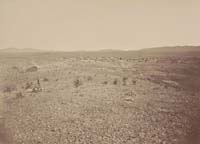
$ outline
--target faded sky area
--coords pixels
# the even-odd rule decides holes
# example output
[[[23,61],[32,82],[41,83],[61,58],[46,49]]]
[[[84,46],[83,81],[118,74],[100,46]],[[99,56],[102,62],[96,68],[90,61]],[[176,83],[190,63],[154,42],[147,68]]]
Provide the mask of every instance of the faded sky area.
[[[142,48],[162,46],[185,45],[196,45],[200,44],[200,0],[0,0],[0,48],[16,47],[17,48],[34,48],[48,50],[64,50],[68,51],[75,50],[88,50],[111,49],[128,49],[133,50]]]

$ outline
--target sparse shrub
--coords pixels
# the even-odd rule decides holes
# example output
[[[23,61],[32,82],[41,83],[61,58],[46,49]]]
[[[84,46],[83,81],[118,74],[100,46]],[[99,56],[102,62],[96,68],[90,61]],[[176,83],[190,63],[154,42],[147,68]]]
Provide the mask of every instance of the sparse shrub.
[[[117,85],[118,84],[118,80],[116,78],[113,82],[114,85]]]
[[[105,84],[105,85],[109,83],[106,81],[104,81],[103,84]]]
[[[44,79],[42,80],[46,82],[50,80],[48,78],[44,78]]]
[[[78,79],[77,78],[74,82],[74,86],[77,87],[81,86],[82,85],[82,81]]]
[[[17,70],[18,70],[18,67],[17,66],[13,66],[12,69]]]
[[[129,79],[127,77],[123,77],[123,81],[125,81]]]
[[[26,90],[32,88],[33,84],[32,82],[28,82],[25,84],[25,88]]]
[[[17,90],[17,88],[15,84],[6,84],[1,87],[3,88],[1,88],[4,93],[9,93],[13,91]]]
[[[16,98],[22,98],[23,96],[22,92],[17,92],[16,94]]]
[[[92,76],[88,76],[87,80],[90,81],[92,80]]]
[[[83,97],[85,95],[83,94],[79,94],[80,97]]]
[[[136,85],[136,80],[132,80],[132,84],[135,85]]]
[[[123,77],[123,85],[126,85],[126,83],[128,79],[127,77]]]

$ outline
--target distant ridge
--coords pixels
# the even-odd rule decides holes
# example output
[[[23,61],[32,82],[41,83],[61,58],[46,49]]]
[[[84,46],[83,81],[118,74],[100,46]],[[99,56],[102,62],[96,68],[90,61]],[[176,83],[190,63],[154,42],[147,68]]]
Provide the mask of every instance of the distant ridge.
[[[30,48],[10,48],[0,49],[0,53],[29,53],[46,52],[56,52],[73,53],[128,53],[126,52],[133,53],[166,53],[170,53],[177,52],[175,53],[186,52],[200,52],[200,46],[190,46],[186,45],[188,46],[168,46],[158,47],[146,48],[134,50],[128,49],[129,50],[117,49],[107,49],[93,50],[89,50],[71,51],[47,51],[38,49]]]
[[[163,46],[165,47],[160,47],[146,48],[140,50],[138,51],[145,52],[193,52],[197,51],[200,52],[200,46]]]
[[[44,52],[42,50],[30,48],[25,48],[21,49],[15,48],[7,48],[3,49],[0,49],[0,52],[13,53],[18,53],[31,52],[29,53],[34,52]]]
[[[97,51],[104,52],[108,52],[121,51],[125,51],[123,50],[117,49],[119,50],[115,49],[101,49],[103,50],[99,50]]]
[[[156,47],[146,48],[134,50],[128,49],[125,50],[121,49],[107,49],[97,50],[93,52],[172,52],[174,51],[179,52],[194,51],[199,51],[200,53],[200,46],[190,46],[186,45],[188,46],[170,46]]]

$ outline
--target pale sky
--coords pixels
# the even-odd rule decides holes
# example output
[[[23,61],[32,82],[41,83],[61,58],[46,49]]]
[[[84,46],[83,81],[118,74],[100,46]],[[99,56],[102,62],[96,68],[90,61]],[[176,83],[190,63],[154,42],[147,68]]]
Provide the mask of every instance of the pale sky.
[[[200,45],[200,0],[0,0],[0,48],[7,48],[11,47],[22,48],[34,48],[48,50],[64,50],[68,51],[75,50],[87,50],[110,49],[128,49],[133,50],[142,48],[162,46],[185,45]]]

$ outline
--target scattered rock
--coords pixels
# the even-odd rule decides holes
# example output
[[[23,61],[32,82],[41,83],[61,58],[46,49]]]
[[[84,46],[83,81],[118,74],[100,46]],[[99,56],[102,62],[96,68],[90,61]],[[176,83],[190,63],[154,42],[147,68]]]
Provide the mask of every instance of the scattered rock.
[[[134,101],[133,97],[126,97],[124,100],[128,102],[133,102]]]
[[[25,88],[26,92],[31,93],[35,93],[43,91],[42,90],[41,83],[40,85],[40,81],[41,80],[37,79],[37,83],[33,84],[32,82],[28,83],[26,83],[26,87]]]
[[[35,93],[43,91],[42,90],[42,88],[40,87],[35,87],[32,89],[32,93]]]
[[[132,91],[130,91],[124,94],[127,96],[136,96],[136,93]]]
[[[27,89],[26,88],[26,92],[31,93],[33,92],[33,89],[31,88]]]
[[[162,80],[164,83],[172,86],[175,87],[179,86],[180,85],[176,82],[171,80]]]

